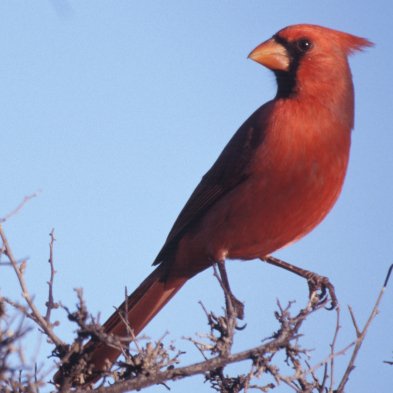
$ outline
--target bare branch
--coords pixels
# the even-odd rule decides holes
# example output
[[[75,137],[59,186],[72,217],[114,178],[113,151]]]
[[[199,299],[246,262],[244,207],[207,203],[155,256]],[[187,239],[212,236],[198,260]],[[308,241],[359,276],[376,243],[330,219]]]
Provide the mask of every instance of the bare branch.
[[[22,295],[29,307],[32,312],[27,315],[36,322],[45,333],[51,340],[54,344],[59,345],[64,345],[63,341],[54,333],[52,327],[45,319],[41,314],[30,295],[25,281],[23,272],[25,268],[25,264],[18,266],[17,260],[15,259],[12,251],[8,241],[1,224],[0,225],[0,236],[2,240],[4,249],[4,255],[6,255],[10,262],[17,276],[20,286],[22,290]]]
[[[354,315],[351,308],[349,308],[356,332],[357,336],[354,349],[351,358],[344,374],[338,387],[334,393],[344,393],[344,388],[347,383],[349,379],[350,373],[353,371],[356,358],[370,326],[372,322],[378,313],[379,312],[378,308],[386,289],[393,268],[392,264],[389,269],[377,299],[363,330],[359,330],[359,329],[354,318]]]
[[[151,373],[147,375],[140,375],[134,379],[116,383],[117,384],[107,387],[102,387],[94,391],[98,393],[116,393],[125,392],[131,390],[138,390],[155,384],[200,374],[213,373],[210,377],[215,376],[213,371],[218,372],[228,365],[246,360],[251,360],[255,367],[263,367],[276,376],[283,382],[289,383],[293,379],[280,376],[268,366],[268,362],[269,358],[267,354],[274,354],[282,348],[286,348],[289,342],[297,338],[297,332],[306,316],[316,311],[316,309],[310,308],[301,310],[297,316],[291,318],[287,308],[281,310],[277,317],[281,325],[280,330],[268,342],[254,348],[233,354],[229,353],[224,356],[219,355],[213,358],[197,363],[188,366]],[[221,317],[217,317],[211,318],[211,313],[209,313],[210,320],[209,323],[219,330],[218,324],[222,323]],[[242,381],[243,385],[249,382],[249,377],[245,376]],[[84,389],[79,389],[75,391],[81,393],[85,391]],[[229,378],[221,375],[219,379]],[[321,304],[317,309],[323,307]],[[210,346],[209,350],[212,350]]]
[[[55,277],[56,272],[54,268],[54,258],[53,254],[54,248],[54,243],[56,240],[54,233],[54,229],[52,229],[49,235],[50,236],[50,240],[49,249],[50,249],[49,256],[49,260],[48,260],[50,267],[50,277],[48,283],[47,281],[48,287],[48,300],[46,304],[47,308],[45,318],[45,322],[46,320],[47,324],[51,324],[50,319],[52,310],[58,308],[58,304],[54,302],[53,291],[54,275]]]
[[[5,222],[10,218],[18,213],[24,206],[26,204],[32,199],[38,196],[39,192],[36,192],[30,195],[26,196],[25,196],[21,203],[14,209],[3,217],[1,218],[0,219],[0,224],[4,223]]]

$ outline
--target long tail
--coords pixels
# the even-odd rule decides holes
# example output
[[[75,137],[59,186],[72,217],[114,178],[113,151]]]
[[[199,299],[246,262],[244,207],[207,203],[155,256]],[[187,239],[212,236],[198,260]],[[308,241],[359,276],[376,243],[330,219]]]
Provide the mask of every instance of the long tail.
[[[103,325],[105,333],[110,333],[124,337],[129,336],[124,319],[125,310],[127,310],[127,317],[129,325],[132,328],[134,336],[138,334],[167,303],[186,282],[188,278],[167,279],[167,270],[164,263],[158,266],[140,285],[128,298],[110,317]],[[111,365],[120,356],[121,352],[117,349],[101,343],[88,342],[85,347],[89,354],[89,362],[92,366],[93,374],[87,378],[87,382],[91,383],[96,381],[99,377],[100,372],[108,366],[108,361]],[[54,382],[60,382],[63,376],[60,369],[54,377]]]

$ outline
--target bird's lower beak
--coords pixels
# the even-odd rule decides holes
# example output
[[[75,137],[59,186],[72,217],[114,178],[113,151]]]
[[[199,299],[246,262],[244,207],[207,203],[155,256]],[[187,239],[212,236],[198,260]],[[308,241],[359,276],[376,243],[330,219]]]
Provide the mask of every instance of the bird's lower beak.
[[[257,62],[270,69],[274,71],[288,71],[290,62],[289,54],[284,46],[276,42],[274,38],[272,38],[257,46],[247,57]]]

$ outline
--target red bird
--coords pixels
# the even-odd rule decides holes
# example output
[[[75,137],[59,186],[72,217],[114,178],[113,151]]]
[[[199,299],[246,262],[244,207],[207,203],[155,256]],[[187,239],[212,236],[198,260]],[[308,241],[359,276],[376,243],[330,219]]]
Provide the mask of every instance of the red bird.
[[[249,57],[273,71],[277,80],[278,89],[275,98],[257,109],[243,124],[229,142],[210,170],[206,173],[181,212],[154,262],[158,266],[128,298],[127,303],[120,306],[119,310],[128,310],[128,321],[136,336],[183,285],[187,280],[215,263],[231,259],[249,260],[256,258],[265,259],[270,253],[298,240],[312,230],[329,212],[340,194],[347,168],[354,117],[354,94],[351,74],[347,57],[353,52],[372,45],[370,41],[353,35],[314,25],[301,24],[284,28],[252,51]],[[96,372],[103,370],[106,364],[113,363],[120,354],[118,350],[102,344],[89,343],[91,365]],[[125,326],[117,310],[104,324],[105,332],[122,336],[128,335]]]

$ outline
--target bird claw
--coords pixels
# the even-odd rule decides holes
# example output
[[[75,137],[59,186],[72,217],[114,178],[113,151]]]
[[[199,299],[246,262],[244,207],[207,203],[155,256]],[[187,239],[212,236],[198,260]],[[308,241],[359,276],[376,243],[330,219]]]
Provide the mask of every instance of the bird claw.
[[[318,275],[318,274],[311,272],[307,272],[307,280],[309,288],[309,296],[313,307],[318,307],[327,302],[328,295],[331,300],[330,306],[324,307],[328,310],[332,310],[336,308],[338,304],[338,300],[336,295],[335,290],[333,285],[327,277]]]
[[[229,313],[231,314],[233,313],[237,319],[243,320],[245,314],[244,309],[245,307],[243,303],[235,297],[230,287],[228,278],[225,266],[225,259],[217,262],[218,269],[220,274],[218,277],[215,267],[217,265],[212,265],[216,276],[219,280],[220,284],[224,291],[225,297],[226,306]]]
[[[236,315],[236,318],[243,320],[244,318],[244,303],[240,301],[234,296],[232,292],[230,292],[229,295],[233,310]]]
[[[247,323],[245,323],[245,324],[241,326],[237,325],[236,325],[235,329],[238,331],[242,331],[243,330],[247,327]]]

